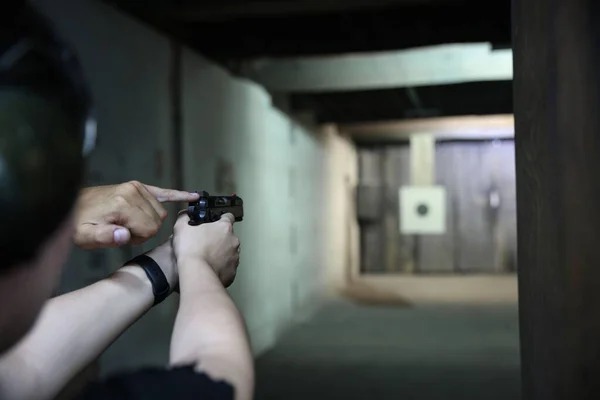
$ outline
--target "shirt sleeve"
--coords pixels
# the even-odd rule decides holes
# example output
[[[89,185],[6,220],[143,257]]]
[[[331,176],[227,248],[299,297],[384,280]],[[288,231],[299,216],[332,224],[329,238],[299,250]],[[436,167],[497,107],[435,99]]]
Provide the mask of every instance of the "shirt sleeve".
[[[86,388],[77,399],[82,400],[113,400],[161,399],[185,400],[189,399],[200,400],[234,400],[234,388],[225,381],[215,381],[205,374],[196,371],[192,366],[169,369],[150,368],[131,373],[123,374],[110,377],[106,380],[93,383]]]

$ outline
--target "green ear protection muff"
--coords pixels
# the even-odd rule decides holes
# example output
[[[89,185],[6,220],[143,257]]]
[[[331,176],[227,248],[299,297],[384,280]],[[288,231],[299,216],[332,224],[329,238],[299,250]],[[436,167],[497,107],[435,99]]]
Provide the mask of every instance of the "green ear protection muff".
[[[0,252],[5,259],[3,265],[10,266],[23,262],[35,255],[41,245],[68,216],[77,197],[84,175],[84,160],[94,147],[96,139],[96,124],[92,110],[91,99],[81,66],[74,50],[57,36],[48,21],[28,4],[21,4],[10,13],[2,12],[0,27]]]

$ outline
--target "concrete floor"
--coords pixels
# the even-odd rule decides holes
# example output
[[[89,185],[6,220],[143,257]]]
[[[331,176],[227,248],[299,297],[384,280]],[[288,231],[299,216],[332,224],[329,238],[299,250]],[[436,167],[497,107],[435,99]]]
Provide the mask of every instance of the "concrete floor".
[[[517,305],[475,306],[426,306],[410,308],[359,305],[341,301],[327,303],[311,320],[296,327],[286,334],[275,348],[257,360],[257,400],[278,399],[341,399],[348,400],[405,399],[518,400],[520,393]]]

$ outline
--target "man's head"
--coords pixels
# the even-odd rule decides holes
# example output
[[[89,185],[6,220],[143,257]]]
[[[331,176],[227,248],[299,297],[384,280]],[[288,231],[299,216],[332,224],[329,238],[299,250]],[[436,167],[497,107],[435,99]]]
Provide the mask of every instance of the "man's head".
[[[62,265],[68,256],[72,231],[71,214],[83,176],[84,154],[96,135],[90,117],[90,104],[82,72],[74,52],[58,39],[48,22],[26,4],[13,8],[12,13],[3,12],[0,18],[0,300],[0,353],[12,345],[30,328],[45,301],[51,294],[59,279]]]

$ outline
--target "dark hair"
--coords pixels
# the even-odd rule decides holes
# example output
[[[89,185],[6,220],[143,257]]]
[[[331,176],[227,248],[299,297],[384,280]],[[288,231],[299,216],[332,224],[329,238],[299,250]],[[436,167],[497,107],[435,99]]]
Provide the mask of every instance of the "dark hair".
[[[61,224],[72,209],[82,182],[84,165],[83,146],[85,125],[88,117],[90,105],[88,93],[80,66],[75,53],[56,36],[50,23],[26,3],[21,3],[9,16],[5,12],[0,25],[0,253],[2,260],[0,271],[28,261],[35,256],[40,247]]]

